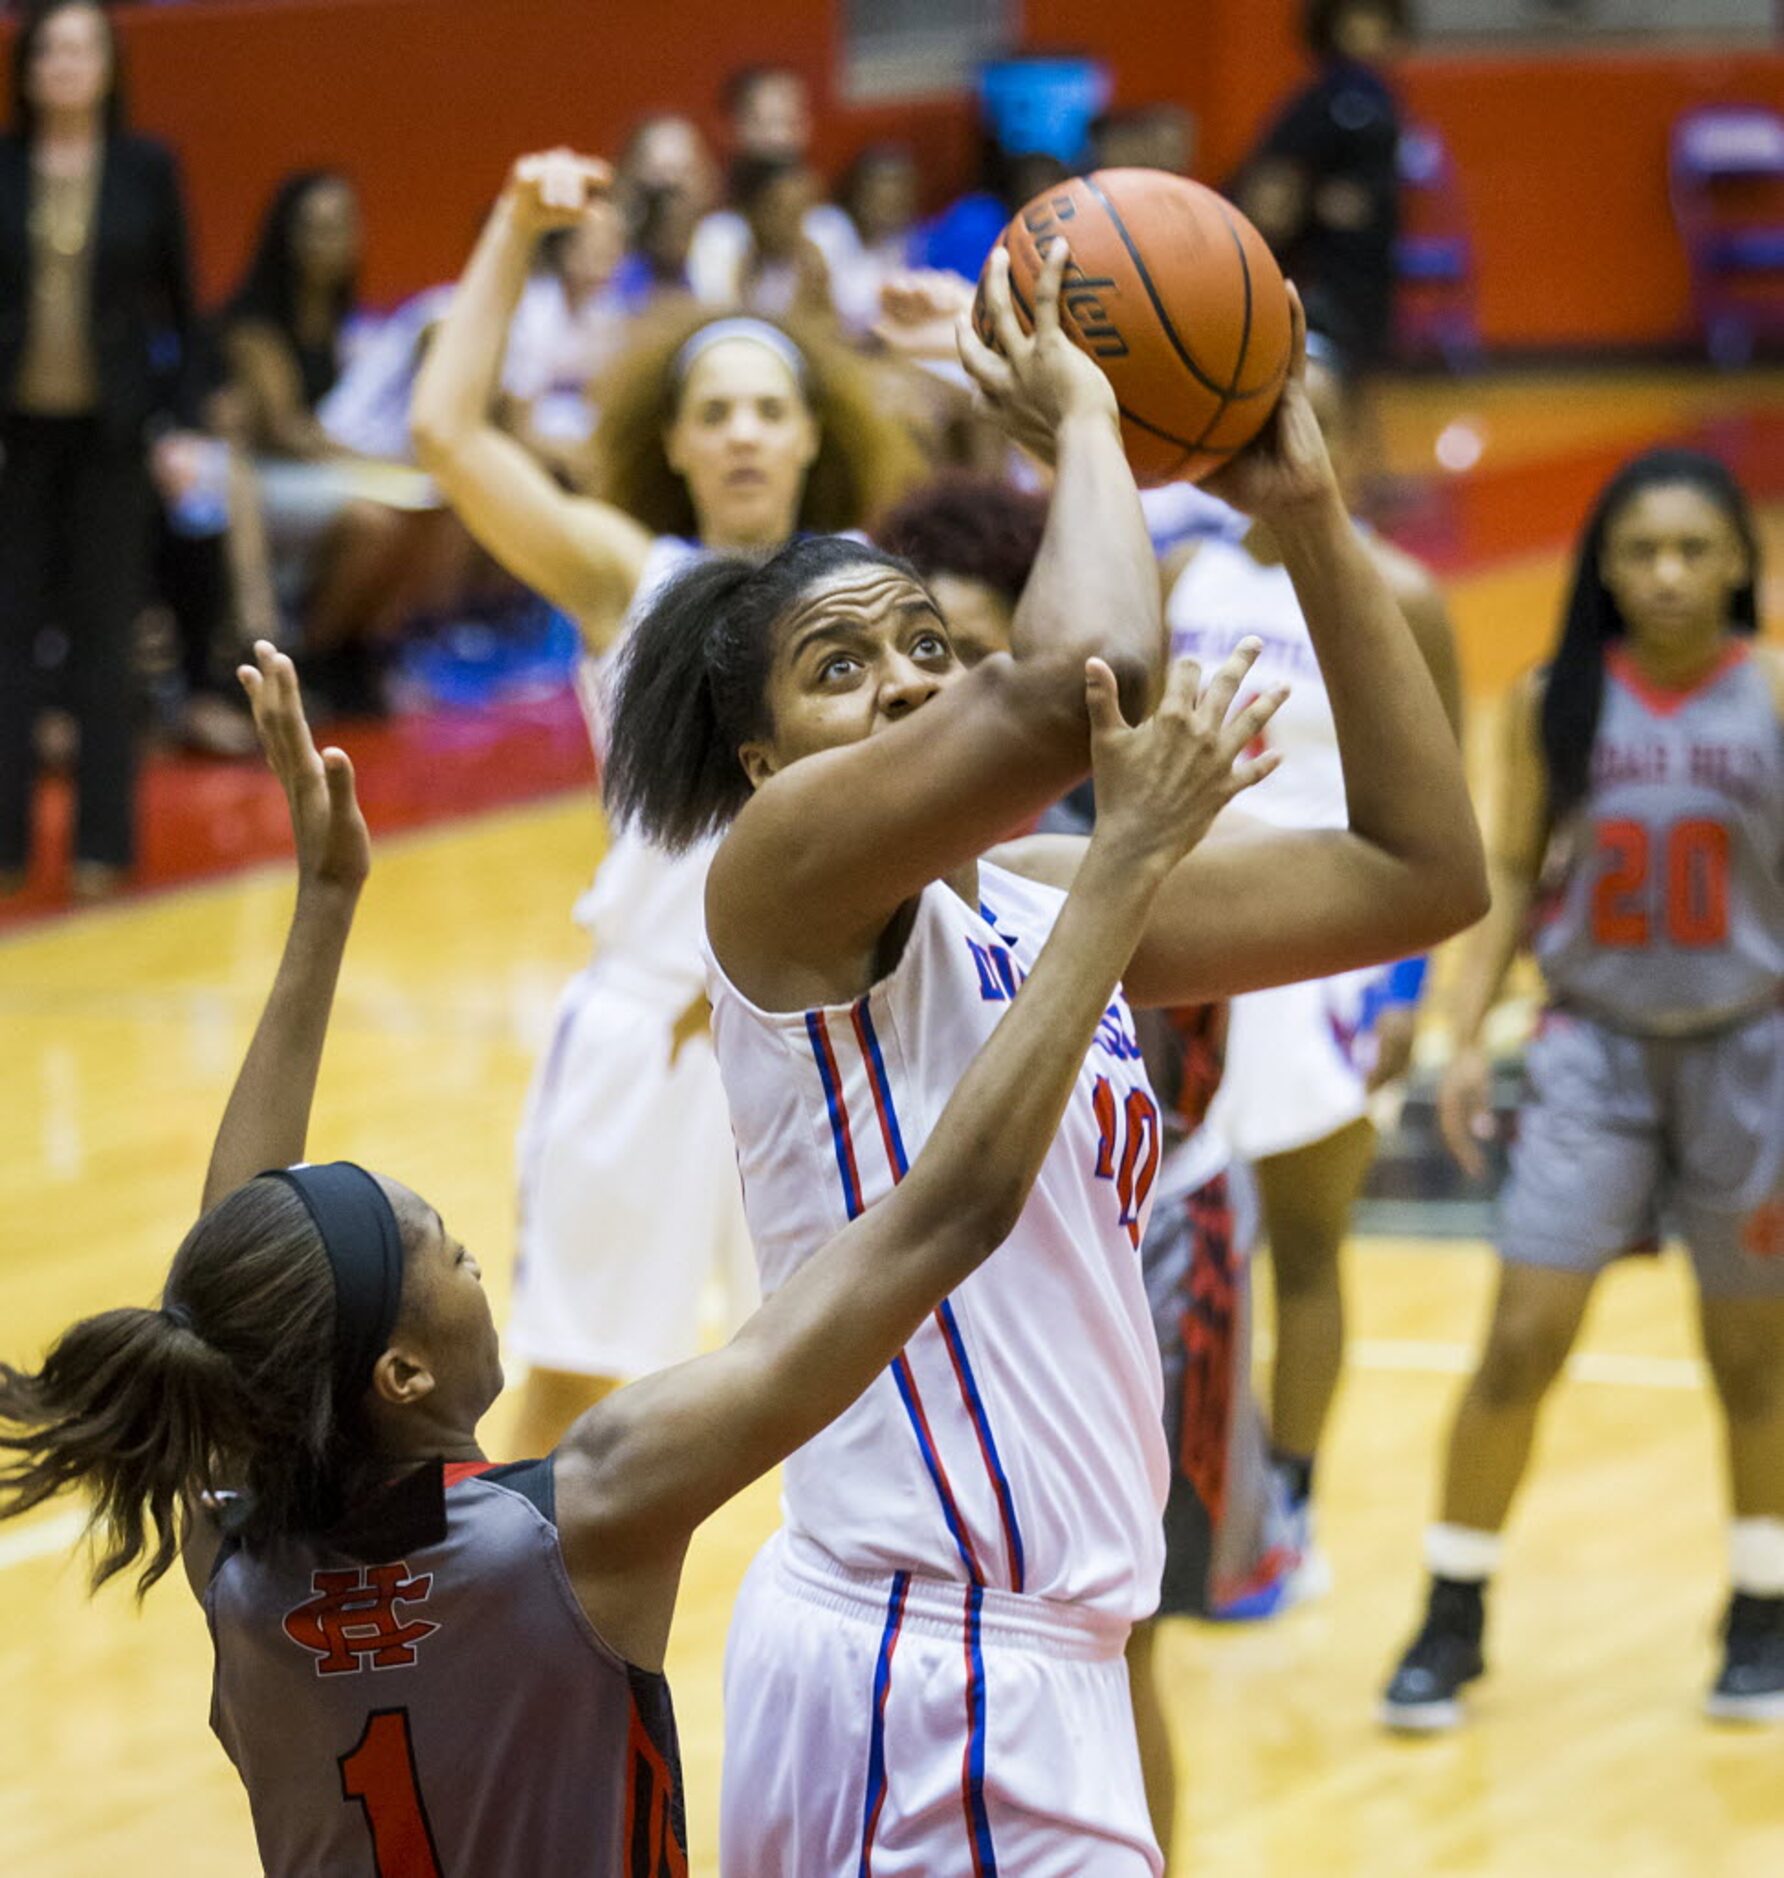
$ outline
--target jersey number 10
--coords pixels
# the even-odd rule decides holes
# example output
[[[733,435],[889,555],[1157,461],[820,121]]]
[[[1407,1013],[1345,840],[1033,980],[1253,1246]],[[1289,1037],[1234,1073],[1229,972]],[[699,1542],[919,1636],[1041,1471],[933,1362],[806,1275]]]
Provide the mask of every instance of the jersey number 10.
[[[1669,943],[1678,947],[1709,947],[1724,944],[1728,939],[1730,836],[1722,822],[1692,817],[1674,824],[1658,842],[1646,824],[1631,820],[1609,820],[1598,825],[1597,842],[1603,866],[1592,893],[1592,935],[1595,944],[1610,949],[1642,949],[1651,943],[1656,925],[1650,882],[1653,846],[1662,846],[1664,870],[1663,932]]]
[[[1092,1095],[1100,1133],[1095,1175],[1116,1185],[1120,1221],[1136,1249],[1140,1242],[1140,1218],[1158,1171],[1162,1147],[1159,1113],[1150,1095],[1143,1089],[1131,1089],[1121,1104],[1108,1077],[1097,1076]]]

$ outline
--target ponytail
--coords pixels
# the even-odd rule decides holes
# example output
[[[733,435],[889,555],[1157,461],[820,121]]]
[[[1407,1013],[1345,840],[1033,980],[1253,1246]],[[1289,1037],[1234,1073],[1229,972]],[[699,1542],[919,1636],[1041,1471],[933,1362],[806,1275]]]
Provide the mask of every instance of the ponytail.
[[[811,584],[854,565],[883,565],[917,578],[905,563],[863,542],[835,535],[797,538],[761,564],[730,556],[709,556],[669,580],[632,628],[614,673],[604,793],[615,821],[634,820],[655,843],[677,853],[728,826],[752,793],[738,749],[772,730],[767,693],[774,652],[774,626]]]
[[[91,1497],[94,1587],[139,1564],[138,1594],[146,1592],[175,1562],[191,1506],[202,1495],[239,1490],[243,1542],[254,1544],[284,1532],[324,1528],[338,1513],[363,1432],[336,1413],[332,1392],[333,1287],[323,1245],[301,1201],[280,1182],[257,1178],[229,1195],[194,1225],[172,1263],[162,1308],[110,1310],[76,1324],[59,1339],[35,1373],[0,1367],[0,1518],[24,1513],[66,1489],[80,1487]]]
[[[1734,632],[1751,635],[1758,630],[1757,591],[1760,578],[1760,546],[1750,504],[1730,471],[1719,460],[1694,450],[1662,449],[1640,455],[1617,472],[1600,496],[1577,548],[1573,580],[1559,640],[1545,678],[1540,715],[1541,743],[1546,774],[1550,825],[1559,822],[1583,800],[1589,788],[1591,756],[1602,706],[1607,645],[1625,634],[1625,623],[1600,570],[1607,536],[1625,505],[1651,488],[1687,486],[1719,508],[1744,544],[1750,579],[1731,596],[1729,626]]]

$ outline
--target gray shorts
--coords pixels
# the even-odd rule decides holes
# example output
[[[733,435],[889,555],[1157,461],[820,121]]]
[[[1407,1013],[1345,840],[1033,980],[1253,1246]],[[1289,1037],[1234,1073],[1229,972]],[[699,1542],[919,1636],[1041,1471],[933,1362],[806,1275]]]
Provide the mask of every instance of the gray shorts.
[[[1685,1240],[1703,1293],[1709,1297],[1784,1296],[1784,1007],[1707,1036],[1676,1039],[1637,1038],[1560,1008],[1548,1012],[1526,1055],[1527,1090],[1500,1209],[1497,1248],[1511,1262],[1594,1275],[1620,1254],[1655,1244],[1668,1228]]]

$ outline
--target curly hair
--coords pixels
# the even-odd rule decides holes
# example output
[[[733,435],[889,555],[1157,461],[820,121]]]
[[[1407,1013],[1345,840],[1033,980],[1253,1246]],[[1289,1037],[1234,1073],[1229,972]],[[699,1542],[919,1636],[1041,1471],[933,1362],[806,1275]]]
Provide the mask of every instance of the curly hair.
[[[819,450],[807,476],[796,523],[799,532],[826,533],[858,528],[922,477],[925,465],[916,441],[901,421],[887,413],[868,366],[835,341],[794,318],[764,321],[785,333],[806,361],[805,396],[820,430]],[[722,315],[713,309],[680,305],[642,322],[634,342],[613,363],[596,391],[600,417],[593,441],[592,493],[620,508],[656,534],[698,539],[698,522],[686,483],[669,464],[664,439],[676,416],[682,391],[674,363],[690,336]]]
[[[890,553],[909,563],[925,581],[946,575],[978,581],[1014,605],[1019,600],[1040,548],[1050,506],[1044,494],[1018,489],[1004,479],[951,470],[935,477],[878,519],[869,534]]]

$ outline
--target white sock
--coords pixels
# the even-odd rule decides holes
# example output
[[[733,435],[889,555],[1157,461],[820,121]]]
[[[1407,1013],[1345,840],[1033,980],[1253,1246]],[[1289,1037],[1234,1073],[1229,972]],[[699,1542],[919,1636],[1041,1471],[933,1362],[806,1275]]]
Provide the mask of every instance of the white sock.
[[[1483,1583],[1492,1576],[1500,1561],[1502,1542],[1500,1533],[1436,1522],[1427,1528],[1425,1538],[1425,1562],[1433,1575],[1462,1582]]]
[[[1784,1517],[1736,1518],[1731,1524],[1729,1535],[1730,1578],[1733,1590],[1750,1595],[1772,1598],[1784,1596]]]

